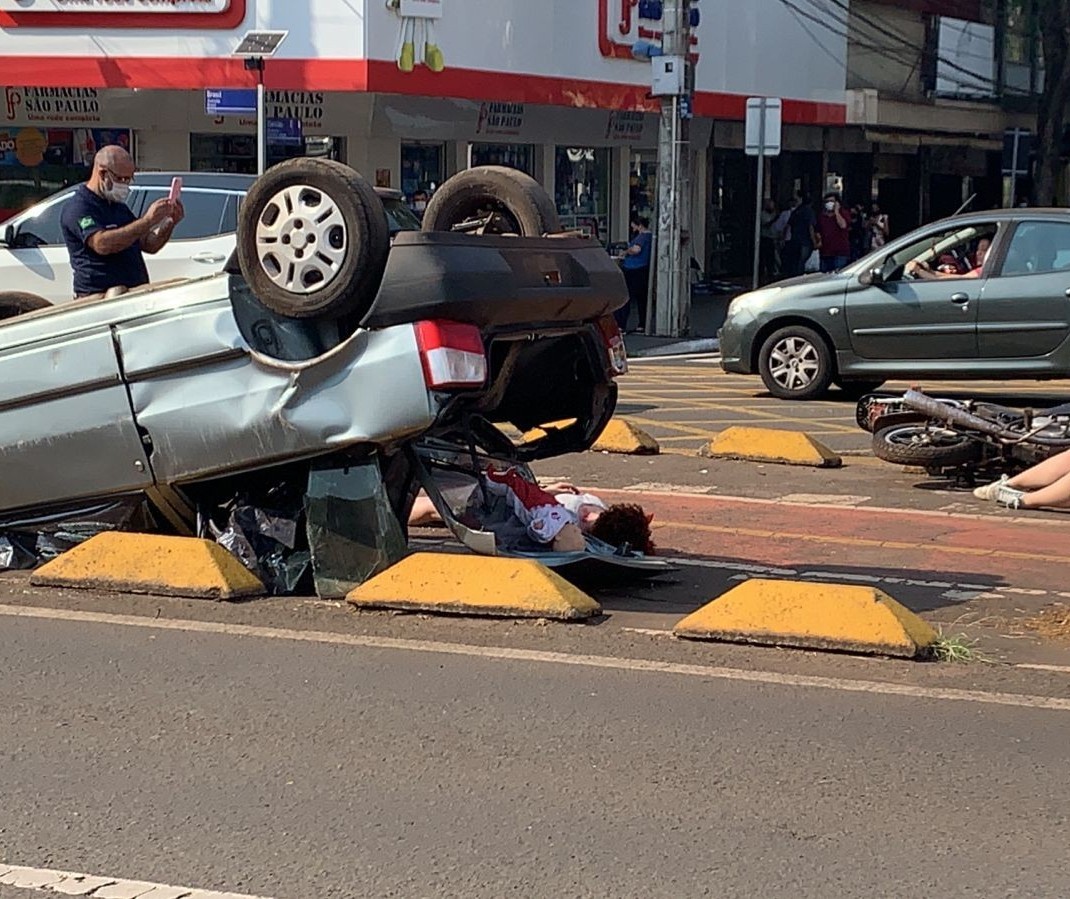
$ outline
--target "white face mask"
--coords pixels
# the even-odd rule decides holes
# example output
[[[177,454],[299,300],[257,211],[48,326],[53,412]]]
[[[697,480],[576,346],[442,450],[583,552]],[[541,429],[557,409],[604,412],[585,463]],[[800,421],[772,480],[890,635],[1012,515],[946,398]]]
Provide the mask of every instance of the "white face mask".
[[[835,207],[835,203],[831,201],[824,203],[824,209],[829,212],[834,211]]]
[[[415,211],[421,212],[426,210],[427,204],[425,201],[415,201],[414,206]]]
[[[103,193],[106,199],[116,203],[126,203],[131,193],[131,186],[128,184],[120,184],[112,182],[110,186],[103,186]]]

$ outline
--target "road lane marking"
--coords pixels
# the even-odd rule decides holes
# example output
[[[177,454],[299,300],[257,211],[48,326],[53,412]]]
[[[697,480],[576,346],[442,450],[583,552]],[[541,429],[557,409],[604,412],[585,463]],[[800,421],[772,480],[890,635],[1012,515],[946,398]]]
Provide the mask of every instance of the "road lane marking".
[[[23,890],[73,896],[84,896],[93,899],[270,899],[270,897],[208,890],[141,881],[129,880],[50,869],[21,866],[0,862],[0,884]]]
[[[0,616],[105,625],[329,645],[412,652],[517,662],[558,665],[649,674],[663,674],[700,679],[892,696],[935,701],[952,701],[1049,711],[1070,712],[1070,699],[1036,695],[920,686],[872,681],[749,670],[726,667],[504,647],[484,646],[400,638],[357,635],[177,619],[153,619],[121,614],[0,605]]]

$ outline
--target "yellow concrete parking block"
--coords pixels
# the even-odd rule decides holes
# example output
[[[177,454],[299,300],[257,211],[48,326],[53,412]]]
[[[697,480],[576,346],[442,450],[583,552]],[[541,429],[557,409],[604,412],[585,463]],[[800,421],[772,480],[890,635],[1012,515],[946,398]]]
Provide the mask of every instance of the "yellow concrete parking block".
[[[613,418],[608,424],[593,446],[592,451],[616,454],[641,455],[656,455],[660,453],[660,446],[655,438],[628,420]]]
[[[689,639],[710,640],[912,657],[930,647],[938,636],[926,622],[878,589],[865,586],[764,579],[752,579],[741,584],[679,622],[674,629],[675,636]]]
[[[601,608],[597,602],[546,567],[535,561],[451,554],[415,553],[350,592],[346,600],[357,607],[451,614],[570,620],[585,619],[601,613]]]
[[[702,455],[719,458],[728,458],[819,467],[841,467],[842,459],[819,441],[804,432],[765,428],[731,427],[723,431],[701,451]]]
[[[68,587],[222,600],[260,595],[266,592],[263,584],[232,555],[218,544],[206,539],[114,532],[104,532],[93,537],[41,567],[30,576],[32,585]]]

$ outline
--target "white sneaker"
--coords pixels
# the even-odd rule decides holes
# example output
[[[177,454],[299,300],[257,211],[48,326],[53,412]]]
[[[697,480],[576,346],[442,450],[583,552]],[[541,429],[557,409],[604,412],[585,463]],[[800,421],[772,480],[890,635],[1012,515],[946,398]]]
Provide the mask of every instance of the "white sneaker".
[[[973,491],[973,495],[979,499],[992,501],[996,500],[999,489],[1005,486],[1009,478],[1005,473],[998,481],[977,487]]]
[[[1019,509],[1021,504],[1021,499],[1025,496],[1025,492],[1001,484],[997,486],[995,498],[996,502],[1004,505],[1011,509]]]

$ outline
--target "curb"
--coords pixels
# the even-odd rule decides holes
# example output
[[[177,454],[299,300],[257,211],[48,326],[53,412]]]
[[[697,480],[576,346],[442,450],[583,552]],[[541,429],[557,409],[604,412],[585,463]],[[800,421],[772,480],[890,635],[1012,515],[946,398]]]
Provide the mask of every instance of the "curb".
[[[625,419],[612,418],[607,424],[602,433],[591,447],[592,452],[633,455],[660,455],[660,446],[655,438]]]
[[[638,348],[634,350],[627,347],[627,337],[625,337],[625,348],[630,359],[649,358],[661,356],[694,354],[715,352],[719,351],[719,340],[715,338],[701,338],[671,343],[666,345],[657,345]]]
[[[57,557],[34,572],[30,578],[31,585],[90,589],[191,598],[225,600],[262,595],[266,592],[263,583],[218,543],[205,539],[118,532],[103,532]]]
[[[597,602],[549,569],[533,560],[432,553],[415,553],[351,591],[345,600],[358,608],[380,609],[460,615],[567,620],[582,620],[601,613],[601,606]]]
[[[938,637],[930,625],[880,590],[868,586],[755,578],[744,582],[680,621],[673,630],[675,636],[687,639],[734,642],[914,658],[927,650]]]
[[[699,455],[714,458],[723,458],[827,468],[840,468],[843,460],[822,443],[804,432],[779,429],[732,426],[719,433],[716,438],[700,450]]]

